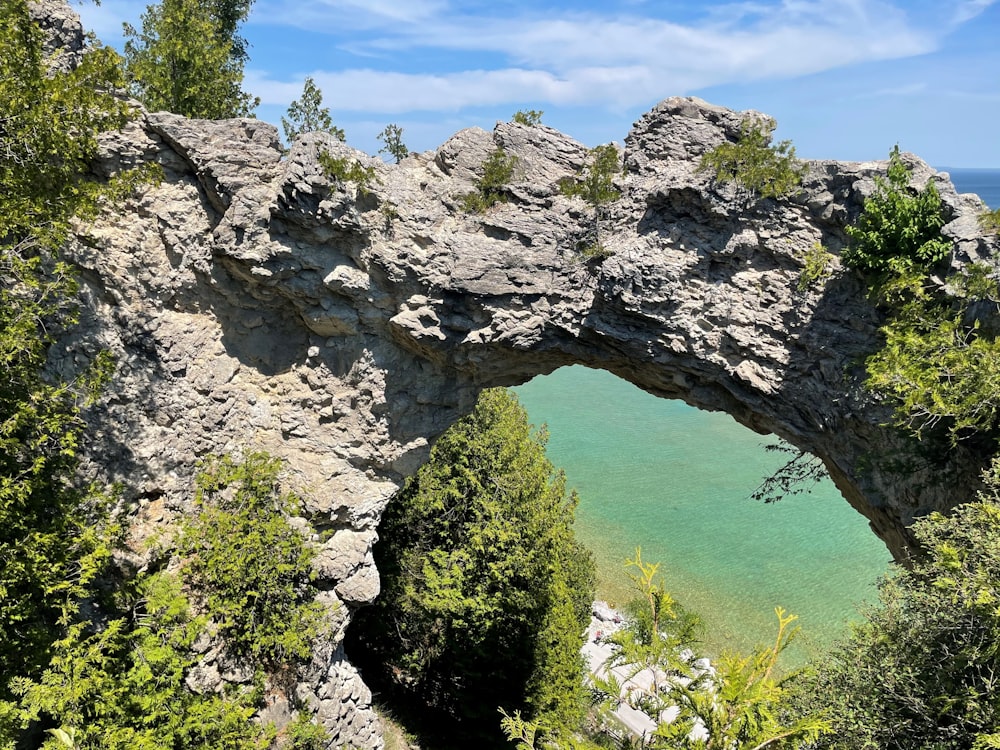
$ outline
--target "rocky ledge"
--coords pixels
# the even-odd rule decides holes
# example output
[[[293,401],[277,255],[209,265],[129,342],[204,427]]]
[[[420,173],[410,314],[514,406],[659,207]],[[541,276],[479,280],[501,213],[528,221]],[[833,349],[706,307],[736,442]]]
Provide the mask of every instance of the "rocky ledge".
[[[320,533],[317,566],[325,596],[342,604],[340,626],[300,676],[295,692],[334,733],[334,746],[380,747],[366,689],[339,646],[352,610],[375,598],[380,587],[371,554],[382,510],[402,481],[425,459],[435,438],[470,408],[483,387],[513,385],[571,363],[608,370],[653,394],[724,412],[759,433],[772,433],[820,458],[844,496],[897,556],[906,556],[912,518],[968,498],[977,484],[981,458],[957,449],[934,464],[900,471],[897,458],[912,449],[906,437],[886,426],[891,412],[862,389],[863,359],[879,345],[880,318],[857,275],[839,266],[846,226],[856,218],[885,163],[809,162],[801,192],[786,200],[751,202],[696,169],[705,150],[738,136],[742,114],[688,98],[669,98],[639,120],[625,139],[619,199],[602,225],[603,243],[614,254],[602,261],[584,261],[576,248],[594,224],[590,207],[561,193],[557,184],[585,165],[586,147],[549,127],[499,123],[492,131],[465,129],[437,149],[388,165],[322,134],[303,135],[284,156],[274,127],[256,120],[198,121],[152,112],[106,138],[96,171],[103,176],[150,161],[162,166],[164,180],[78,230],[69,250],[84,279],[84,323],[53,355],[53,367],[71,375],[99,349],[112,350],[119,366],[104,401],[92,412],[89,451],[104,478],[127,486],[140,533],[187,509],[194,463],[207,454],[263,448],[286,461],[289,485],[309,498],[304,513]],[[916,183],[933,179],[945,200],[954,264],[992,259],[996,241],[980,235],[978,198],[956,194],[948,178],[909,155]],[[483,159],[499,145],[518,158],[509,200],[481,216],[462,213],[458,196],[473,190]],[[376,177],[367,191],[327,177],[317,159],[322,151],[371,167]],[[805,255],[818,242],[834,253],[831,279],[806,291],[797,290]]]

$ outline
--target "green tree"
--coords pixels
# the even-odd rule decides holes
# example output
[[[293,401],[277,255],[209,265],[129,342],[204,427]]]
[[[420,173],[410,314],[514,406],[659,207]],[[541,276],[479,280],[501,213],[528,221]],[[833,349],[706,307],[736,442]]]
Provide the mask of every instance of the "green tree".
[[[617,147],[613,144],[606,144],[590,149],[587,163],[574,178],[565,179],[560,182],[560,190],[567,196],[580,197],[592,207],[594,212],[593,236],[584,244],[582,251],[586,258],[604,258],[610,254],[604,247],[601,241],[601,223],[606,214],[607,206],[620,199],[620,193],[614,185],[614,178],[621,172],[620,157]]]
[[[34,677],[43,668],[51,642],[60,636],[59,620],[75,598],[83,594],[109,553],[100,536],[105,504],[101,496],[75,484],[83,425],[79,409],[96,395],[111,366],[104,356],[88,372],[69,382],[42,375],[51,342],[76,319],[72,300],[77,285],[69,268],[55,256],[67,234],[72,216],[93,216],[102,197],[114,196],[115,190],[90,178],[90,164],[97,151],[99,133],[122,126],[132,111],[112,93],[123,85],[117,55],[105,48],[89,49],[78,67],[69,72],[49,71],[43,51],[43,36],[31,20],[24,0],[0,2],[0,166],[0,392],[0,697],[6,695],[11,672]]]
[[[846,228],[852,242],[844,254],[844,263],[876,279],[924,272],[947,255],[952,245],[941,236],[940,230],[945,223],[942,201],[933,183],[930,179],[920,191],[910,189],[911,171],[902,160],[898,146],[894,146],[890,154],[887,177],[875,176],[876,189],[865,201],[864,210],[856,223]]]
[[[836,732],[816,747],[950,750],[997,747],[1000,736],[1000,487],[1000,462],[995,460],[977,502],[962,505],[948,518],[936,513],[917,521],[911,529],[927,554],[909,569],[898,568],[880,583],[878,605],[866,608],[864,621],[854,627],[848,640],[837,647],[805,687],[802,704],[806,710],[826,710]]]
[[[626,695],[628,704],[649,716],[657,726],[647,746],[667,750],[686,748],[710,750],[757,750],[761,748],[798,747],[800,743],[814,740],[830,728],[819,712],[803,712],[799,717],[791,716],[789,687],[800,675],[797,671],[778,676],[777,661],[798,630],[788,627],[796,618],[777,607],[779,627],[774,643],[746,655],[730,652],[722,653],[712,670],[699,667],[690,655],[695,623],[679,607],[658,578],[658,565],[643,562],[639,550],[628,565],[636,571],[630,575],[640,595],[638,609],[630,624],[608,637],[616,648],[606,666],[618,669],[593,679],[596,690],[605,696],[607,705],[615,705]],[[674,717],[663,721],[665,712]]]
[[[40,747],[50,750],[65,746],[68,738],[78,750],[195,750],[255,750],[265,748],[274,733],[251,720],[258,697],[248,690],[221,695],[192,693],[185,684],[185,678],[196,665],[199,657],[191,648],[204,629],[206,617],[192,618],[178,579],[161,572],[151,576],[140,576],[131,593],[124,597],[124,615],[112,618],[97,629],[81,621],[70,626],[66,635],[54,644],[51,663],[39,679],[15,678],[11,684],[19,702],[0,704],[0,746],[13,748],[15,740],[28,741],[42,727],[58,726]]]
[[[290,524],[286,515],[295,510],[299,501],[293,496],[281,494],[277,486],[281,462],[263,453],[250,453],[238,462],[227,456],[209,460],[201,467],[196,486],[197,513],[185,524],[177,550],[186,561],[182,572],[185,582],[201,596],[231,651],[260,665],[271,666],[306,657],[322,623],[323,610],[313,601],[316,593],[311,562],[314,554],[299,531]]]
[[[496,147],[482,164],[482,175],[476,179],[476,190],[460,197],[460,204],[463,210],[469,213],[483,213],[498,203],[507,202],[507,190],[517,164],[517,157],[508,153],[501,147]]]
[[[544,113],[539,110],[518,110],[513,116],[513,122],[524,125],[531,126],[535,126],[541,124],[541,119]]]
[[[397,164],[409,154],[409,150],[403,142],[402,139],[403,128],[395,124],[389,124],[379,133],[378,138],[385,144],[379,149],[379,153],[385,153],[393,157]]]
[[[281,121],[286,140],[290,145],[299,134],[311,132],[326,132],[331,134],[340,141],[345,141],[345,134],[342,129],[334,125],[329,108],[322,106],[322,92],[311,77],[307,76],[304,83],[303,95],[299,99],[291,103],[287,111],[288,118],[282,116]]]
[[[555,472],[544,454],[545,432],[533,434],[523,408],[507,390],[485,390],[472,414],[456,423],[437,441],[429,461],[386,508],[375,553],[384,591],[372,609],[362,611],[352,629],[375,663],[382,664],[392,680],[418,699],[456,720],[456,732],[491,734],[498,723],[497,708],[527,711],[555,730],[578,722],[583,710],[583,666],[580,653],[593,590],[593,564],[588,553],[573,539],[572,524],[577,497],[566,496],[564,475]]]
[[[793,192],[801,182],[805,167],[796,159],[794,146],[787,139],[771,145],[771,135],[776,125],[772,119],[763,120],[748,119],[741,123],[739,138],[734,142],[725,142],[704,154],[699,165],[699,171],[710,171],[714,179],[721,184],[732,182],[744,191],[747,200],[755,197],[764,198],[781,198]]]
[[[162,0],[161,5],[148,5],[142,17],[142,31],[125,24],[125,61],[132,92],[150,110],[164,110],[190,117],[213,119],[250,116],[260,101],[242,90],[246,44],[236,33],[237,24],[246,18],[250,4],[244,0]]]

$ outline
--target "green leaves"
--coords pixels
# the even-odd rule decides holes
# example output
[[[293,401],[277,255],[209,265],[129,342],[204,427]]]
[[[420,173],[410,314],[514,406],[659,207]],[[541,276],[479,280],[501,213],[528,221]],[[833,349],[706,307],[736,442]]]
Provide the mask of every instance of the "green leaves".
[[[383,142],[383,146],[379,149],[378,153],[384,153],[390,155],[397,164],[409,155],[409,150],[403,142],[402,139],[403,128],[395,124],[388,124],[377,136],[379,140]]]
[[[776,123],[771,119],[761,120],[746,119],[741,125],[737,142],[725,142],[704,154],[698,167],[698,171],[711,171],[714,179],[721,184],[734,183],[746,192],[747,197],[780,198],[791,193],[800,185],[805,168],[797,159],[791,142],[787,139],[771,146],[771,135]]]
[[[249,453],[239,463],[227,456],[206,461],[198,476],[196,500],[199,510],[185,525],[179,541],[179,553],[187,560],[183,569],[184,580],[201,596],[232,652],[257,664],[270,666],[292,660],[306,658],[321,627],[324,611],[313,600],[315,592],[311,563],[314,553],[300,533],[290,525],[286,515],[296,504],[296,498],[279,493],[277,481],[281,463],[262,453]]]
[[[890,154],[887,178],[876,176],[876,190],[865,202],[864,210],[856,224],[845,229],[853,241],[843,256],[846,264],[874,277],[897,276],[916,271],[925,271],[947,255],[951,248],[950,243],[941,236],[940,231],[945,222],[941,200],[932,181],[928,181],[923,190],[913,191],[910,187],[910,171],[903,161],[896,145]]]
[[[306,76],[303,93],[299,100],[293,101],[289,106],[287,112],[288,118],[280,117],[286,140],[290,145],[299,134],[311,132],[326,132],[331,134],[340,141],[345,141],[345,134],[342,129],[334,125],[329,109],[322,105],[322,93],[312,77]]]
[[[517,157],[509,154],[500,146],[491,152],[483,163],[482,168],[483,173],[476,181],[476,191],[461,196],[460,203],[462,210],[468,213],[483,213],[498,203],[507,201],[507,188],[513,176],[517,161]]]
[[[1000,505],[996,471],[1000,463],[994,459],[992,474],[985,475],[986,489],[975,502],[959,506],[949,518],[936,513],[918,520],[912,528],[927,557],[912,561],[912,569],[899,568],[879,585],[879,605],[865,608],[865,620],[854,629],[849,640],[839,646],[810,681],[802,701],[807,707],[825,709],[837,733],[817,747],[873,747],[901,750],[993,747],[1000,730],[1000,645]]]
[[[601,243],[600,226],[608,205],[620,199],[620,193],[614,185],[614,179],[620,172],[620,157],[617,147],[613,144],[605,144],[591,149],[588,154],[588,160],[575,177],[562,179],[559,185],[561,193],[570,197],[580,197],[594,209],[594,222],[592,236],[580,244],[581,253],[587,259],[603,259],[612,255]]]
[[[163,0],[159,5],[149,5],[142,17],[142,31],[125,24],[125,62],[132,93],[151,111],[163,110],[195,118],[218,119],[251,115],[260,101],[241,90],[247,45],[235,33],[238,23],[246,18],[251,3],[246,0]]]
[[[178,579],[166,573],[141,577],[127,609],[132,615],[116,617],[96,631],[83,622],[72,625],[65,636],[54,644],[50,665],[39,680],[17,679],[11,684],[19,700],[16,713],[18,727],[25,729],[42,719],[62,724],[42,748],[99,748],[103,750],[254,750],[265,747],[272,733],[252,720],[255,700],[251,691],[199,695],[189,691],[184,680],[199,658],[189,649],[204,626],[204,619],[192,619]]]
[[[374,556],[382,577],[383,594],[373,607],[359,613],[354,629],[398,685],[405,685],[412,696],[458,720],[460,730],[484,732],[496,727],[497,705],[510,710],[527,710],[553,727],[571,726],[581,718],[583,682],[579,652],[593,591],[593,564],[587,552],[576,543],[571,532],[576,495],[566,496],[564,476],[554,471],[544,452],[545,432],[533,434],[523,409],[508,391],[484,390],[473,413],[457,422],[436,442],[430,459],[390,504],[384,515]]]

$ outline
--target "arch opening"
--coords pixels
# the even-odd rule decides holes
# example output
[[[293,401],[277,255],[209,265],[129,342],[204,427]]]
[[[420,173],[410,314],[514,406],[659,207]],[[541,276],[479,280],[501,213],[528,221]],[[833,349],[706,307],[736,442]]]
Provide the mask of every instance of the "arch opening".
[[[667,586],[683,604],[706,620],[706,651],[718,654],[725,646],[746,651],[769,636],[777,604],[799,615],[804,635],[787,656],[801,662],[843,635],[860,599],[874,599],[876,579],[886,571],[891,555],[827,477],[809,492],[769,505],[749,498],[762,479],[781,465],[783,458],[765,450],[764,445],[774,441],[745,429],[726,414],[702,411],[675,400],[660,399],[607,372],[572,366],[536,378],[514,389],[534,424],[549,426],[549,458],[567,473],[568,484],[581,492],[576,533],[598,558],[598,597],[618,602],[630,594],[622,563],[640,545],[646,560],[661,562]]]

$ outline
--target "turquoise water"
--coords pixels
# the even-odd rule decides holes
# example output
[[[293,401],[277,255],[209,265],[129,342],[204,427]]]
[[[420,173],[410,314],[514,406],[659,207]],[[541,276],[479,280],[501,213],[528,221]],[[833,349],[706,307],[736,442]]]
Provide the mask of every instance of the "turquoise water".
[[[775,605],[799,615],[804,635],[795,654],[798,660],[842,634],[858,600],[874,597],[876,578],[888,569],[889,553],[827,479],[811,492],[766,505],[748,496],[783,459],[762,447],[775,439],[754,434],[724,414],[699,411],[678,401],[659,400],[610,374],[577,366],[539,377],[515,390],[535,424],[547,423],[550,433],[548,452],[553,463],[564,468],[570,485],[580,491],[577,534],[594,552],[598,562],[600,595],[615,601],[629,596],[623,562],[640,545],[644,560],[661,562],[669,591],[706,621],[706,651],[716,653],[726,646],[745,649],[770,639],[775,631]]]
[[[669,587],[689,608],[701,614],[707,625],[706,647],[713,654],[727,646],[745,649],[769,639],[774,632],[776,604],[799,615],[804,634],[794,656],[799,660],[844,634],[860,600],[874,598],[876,579],[887,570],[890,556],[859,514],[855,513],[827,479],[810,492],[767,505],[748,499],[761,480],[782,462],[781,456],[763,450],[773,440],[754,434],[723,414],[700,412],[680,402],[657,399],[607,373],[571,366],[515,389],[536,424],[547,423],[550,430],[549,455],[556,465],[565,468],[570,484],[581,492],[577,532],[598,557],[600,595],[616,601],[628,596],[629,588],[622,563],[640,545],[646,561],[660,561]],[[949,172],[959,192],[977,192],[992,209],[1000,206],[1000,169],[954,169]]]

